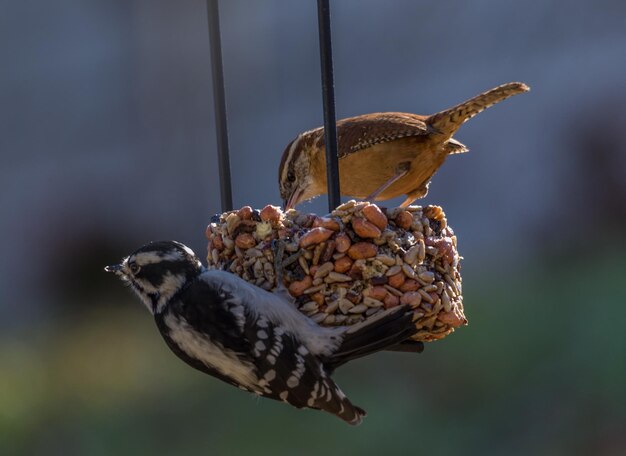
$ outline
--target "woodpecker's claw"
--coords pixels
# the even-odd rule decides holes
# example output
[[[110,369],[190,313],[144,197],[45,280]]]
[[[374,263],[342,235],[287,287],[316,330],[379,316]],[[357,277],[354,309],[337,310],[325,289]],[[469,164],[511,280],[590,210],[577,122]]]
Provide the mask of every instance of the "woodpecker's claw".
[[[276,277],[276,282],[277,289],[285,289],[283,279],[283,257],[285,250],[285,242],[279,239],[275,239],[271,241],[271,246],[274,256],[274,266]]]

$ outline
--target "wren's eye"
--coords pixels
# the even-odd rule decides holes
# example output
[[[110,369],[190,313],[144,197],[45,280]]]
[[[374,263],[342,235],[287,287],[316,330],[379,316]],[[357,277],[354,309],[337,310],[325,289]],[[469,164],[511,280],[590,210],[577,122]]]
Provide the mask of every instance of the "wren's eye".
[[[293,171],[289,171],[287,175],[287,177],[288,181],[292,182],[296,181],[294,180],[296,179],[294,174]]]
[[[136,275],[140,270],[141,269],[139,265],[138,265],[134,262],[132,262],[128,265],[131,272]]]

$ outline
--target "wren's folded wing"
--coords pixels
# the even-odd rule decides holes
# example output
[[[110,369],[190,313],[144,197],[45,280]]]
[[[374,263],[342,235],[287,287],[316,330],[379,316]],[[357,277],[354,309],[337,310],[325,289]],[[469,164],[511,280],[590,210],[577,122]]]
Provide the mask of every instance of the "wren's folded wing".
[[[408,113],[391,112],[372,113],[344,119],[337,121],[337,133],[340,159],[350,154],[374,145],[391,141],[402,138],[426,135],[430,129],[424,121],[425,116]],[[325,147],[324,128],[318,128],[310,133],[316,136],[315,141],[316,145],[321,148]]]

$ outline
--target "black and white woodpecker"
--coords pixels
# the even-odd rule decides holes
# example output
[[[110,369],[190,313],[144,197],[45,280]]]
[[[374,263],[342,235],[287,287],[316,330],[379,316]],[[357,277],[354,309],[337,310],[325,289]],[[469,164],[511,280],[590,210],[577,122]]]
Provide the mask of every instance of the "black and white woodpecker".
[[[352,424],[359,424],[365,415],[364,410],[352,404],[331,378],[334,369],[350,360],[384,349],[394,349],[416,332],[411,313],[407,308],[399,306],[380,313],[360,324],[349,327],[321,327],[299,312],[285,294],[267,292],[228,272],[206,269],[191,249],[177,241],[160,241],[146,244],[118,264],[105,267],[106,271],[115,273],[133,289],[153,315],[160,333],[171,350],[190,366],[249,392],[288,403],[296,407],[324,410]],[[413,345],[409,351],[420,351],[421,347]]]

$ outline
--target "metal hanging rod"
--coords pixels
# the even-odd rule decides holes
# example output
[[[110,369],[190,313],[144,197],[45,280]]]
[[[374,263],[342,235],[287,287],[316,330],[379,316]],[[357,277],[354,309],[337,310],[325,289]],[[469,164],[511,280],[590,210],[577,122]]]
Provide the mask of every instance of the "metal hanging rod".
[[[218,163],[220,184],[221,204],[222,212],[233,210],[231,175],[227,121],[224,80],[222,59],[220,30],[218,0],[207,0],[212,74],[214,106],[218,152]]]
[[[328,196],[329,212],[340,204],[339,170],[337,152],[338,148],[337,143],[332,49],[329,0],[318,0],[318,20],[323,102]],[[232,210],[233,206],[226,105],[223,70],[219,18],[218,0],[207,0],[211,56],[211,61],[218,156],[218,162],[220,181],[221,204],[223,212]]]
[[[329,212],[340,205],[340,192],[336,122],[333,67],[329,0],[318,0],[318,17],[319,41],[321,64],[325,138],[326,152],[326,168]]]

